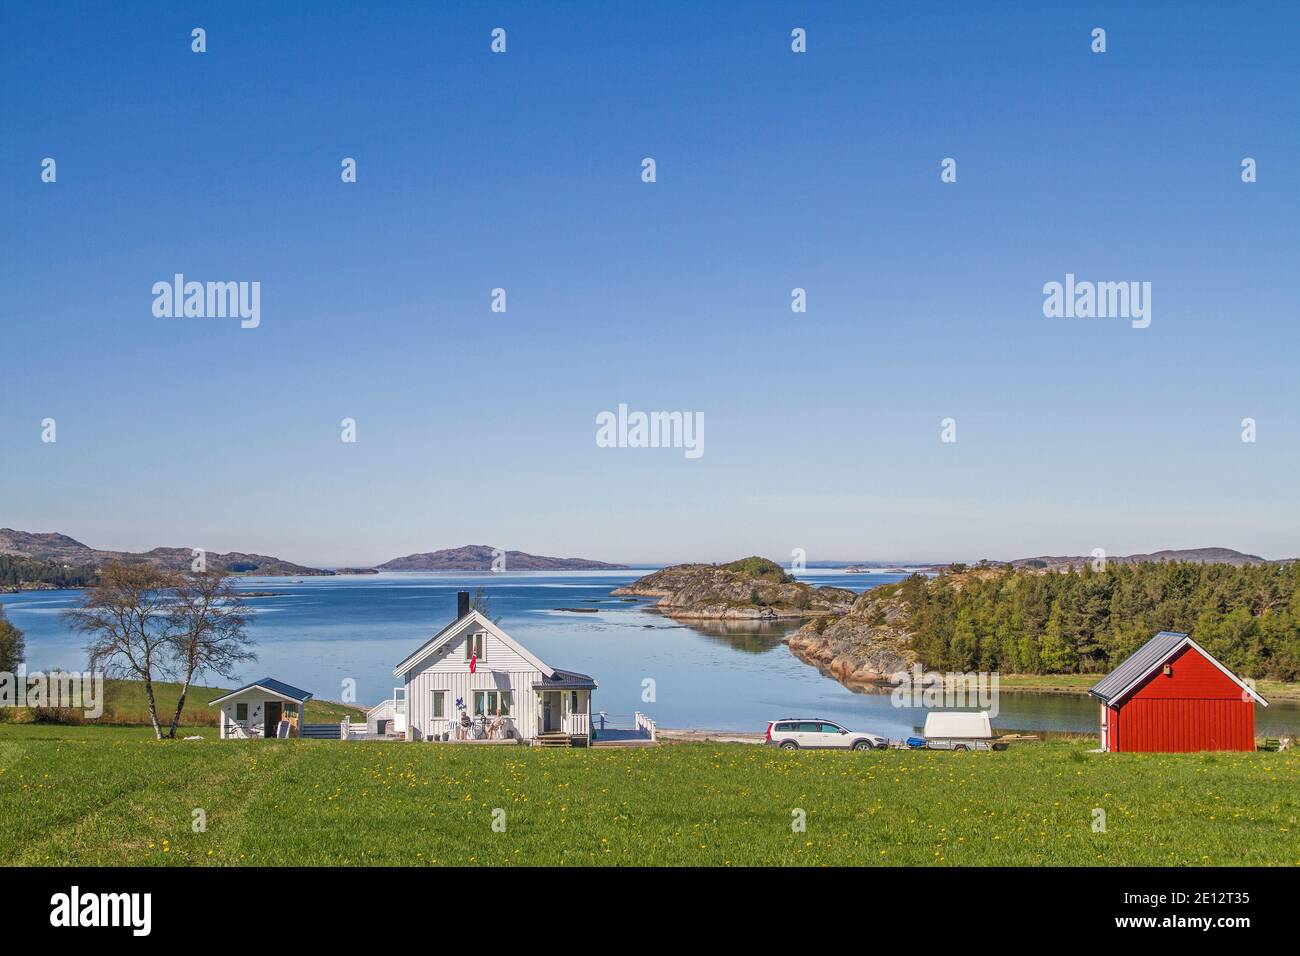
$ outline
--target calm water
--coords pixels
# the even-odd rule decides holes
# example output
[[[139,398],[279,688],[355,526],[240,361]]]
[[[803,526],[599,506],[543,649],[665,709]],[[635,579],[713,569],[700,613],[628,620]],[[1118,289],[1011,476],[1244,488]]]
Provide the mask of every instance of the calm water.
[[[392,694],[392,667],[441,628],[454,615],[456,590],[484,587],[502,626],[550,665],[592,674],[600,685],[593,706],[613,715],[650,714],[661,726],[762,731],[768,719],[790,715],[825,716],[857,729],[902,737],[924,722],[924,711],[895,709],[887,694],[853,692],[795,658],[781,642],[786,626],[763,628],[680,624],[647,610],[647,602],[630,603],[608,595],[611,589],[636,579],[644,570],[465,575],[403,573],[324,578],[249,578],[240,580],[241,590],[277,592],[275,597],[249,598],[258,660],[240,675],[247,680],[270,675],[329,699],[339,699],[344,678],[355,678],[361,703],[373,703]],[[28,669],[84,669],[83,639],[65,628],[58,614],[76,601],[78,591],[0,595],[10,620],[26,633]],[[1090,698],[1060,695],[1003,693],[996,725],[1003,729],[1096,731],[1096,708]],[[841,572],[813,570],[799,576],[805,581],[859,590],[900,579],[898,574],[845,575]],[[1277,701],[1268,709],[1257,708],[1258,731],[1271,734],[1300,728],[1300,705]],[[649,678],[655,682],[656,701],[642,701],[642,682]],[[556,608],[594,608],[596,613],[569,613]]]

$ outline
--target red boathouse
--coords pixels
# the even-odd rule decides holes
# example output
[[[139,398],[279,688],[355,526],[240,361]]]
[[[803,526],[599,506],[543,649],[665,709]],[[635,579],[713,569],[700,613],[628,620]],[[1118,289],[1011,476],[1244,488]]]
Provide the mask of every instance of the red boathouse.
[[[1108,752],[1182,752],[1224,750],[1253,751],[1255,747],[1254,704],[1268,706],[1266,700],[1184,633],[1161,631],[1088,691],[1100,701],[1101,748]]]

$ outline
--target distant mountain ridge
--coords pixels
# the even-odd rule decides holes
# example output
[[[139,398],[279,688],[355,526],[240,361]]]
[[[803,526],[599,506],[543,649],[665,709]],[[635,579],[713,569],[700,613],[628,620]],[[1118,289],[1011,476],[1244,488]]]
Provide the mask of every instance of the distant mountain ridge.
[[[534,555],[519,551],[506,551],[483,545],[467,545],[462,547],[405,555],[376,566],[379,570],[390,571],[491,571],[498,554],[504,553],[504,572],[528,570],[626,570],[626,565],[608,563],[578,558],[562,558]]]
[[[1168,549],[1146,554],[1135,554],[1123,556],[1106,556],[1107,563],[1129,564],[1148,562],[1163,562],[1178,561],[1211,564],[1226,564],[1237,566],[1260,564],[1285,563],[1281,561],[1272,561],[1259,556],[1221,547],[1209,547],[1190,549]],[[1049,568],[1080,567],[1093,561],[1093,556],[1041,556],[1017,559],[1009,562],[993,562],[1014,567],[1039,568]]]
[[[155,548],[146,552],[129,552],[95,549],[62,533],[30,533],[0,527],[0,553],[46,561],[76,567],[99,567],[110,562],[147,563],[173,570],[189,571],[194,557],[192,548]],[[300,565],[271,556],[252,553],[232,552],[227,553],[207,552],[204,559],[208,568],[239,573],[280,576],[328,576],[335,572]]]

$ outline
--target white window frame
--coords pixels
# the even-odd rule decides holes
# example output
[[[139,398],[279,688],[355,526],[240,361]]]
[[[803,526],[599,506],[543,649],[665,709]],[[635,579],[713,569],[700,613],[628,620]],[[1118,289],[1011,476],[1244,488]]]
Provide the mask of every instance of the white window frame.
[[[447,719],[447,713],[446,696],[448,692],[444,689],[436,689],[432,691],[433,698],[433,702],[431,706],[431,712],[433,719]]]
[[[509,698],[502,716],[512,717],[514,703],[512,690],[480,689],[473,691],[471,700],[472,716],[494,717],[497,715],[495,706],[489,709],[488,704],[489,695],[497,700]],[[480,699],[483,703],[480,710]]]
[[[480,631],[467,635],[466,643],[465,660],[470,660],[471,656],[475,656],[478,661],[485,661],[485,656],[486,632]],[[476,654],[471,653],[477,650]]]

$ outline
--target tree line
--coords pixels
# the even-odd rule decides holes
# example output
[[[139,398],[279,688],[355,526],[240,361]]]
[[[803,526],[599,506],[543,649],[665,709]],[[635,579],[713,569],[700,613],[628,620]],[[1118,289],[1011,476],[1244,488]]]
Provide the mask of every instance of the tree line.
[[[98,572],[94,567],[88,566],[65,567],[57,562],[11,555],[0,555],[0,586],[14,586],[24,584],[49,584],[62,588],[73,588],[86,586],[94,581]]]
[[[939,670],[1040,674],[1108,672],[1160,630],[1184,631],[1234,672],[1259,679],[1300,680],[1300,563],[1237,566],[1183,562],[1110,564],[1101,572],[1089,566],[1062,573],[1025,570],[949,570],[930,580],[919,574],[887,587],[909,604],[912,644],[925,666]]]

